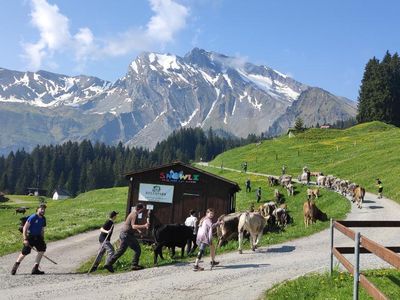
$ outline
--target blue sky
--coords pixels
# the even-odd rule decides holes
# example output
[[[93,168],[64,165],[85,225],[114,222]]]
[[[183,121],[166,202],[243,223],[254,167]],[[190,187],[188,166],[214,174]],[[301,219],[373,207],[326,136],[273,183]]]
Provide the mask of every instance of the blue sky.
[[[113,81],[124,75],[130,62],[142,51],[166,52],[183,55],[195,47],[243,58],[253,63],[267,65],[304,83],[323,88],[335,94],[356,100],[366,62],[373,56],[382,58],[386,51],[399,52],[400,5],[399,1],[337,0],[333,1],[307,0],[282,0],[278,1],[266,0],[120,0],[116,1],[96,0],[2,0],[0,4],[0,35],[2,39],[0,50],[0,67],[23,71],[42,69],[69,75],[86,74]]]

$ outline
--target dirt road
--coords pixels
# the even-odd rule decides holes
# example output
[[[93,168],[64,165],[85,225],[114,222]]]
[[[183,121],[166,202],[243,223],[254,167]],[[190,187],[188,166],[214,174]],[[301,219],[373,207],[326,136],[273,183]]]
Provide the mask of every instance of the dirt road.
[[[138,297],[145,299],[258,299],[264,291],[276,283],[313,271],[327,270],[329,265],[329,229],[311,236],[268,247],[263,247],[254,253],[247,249],[241,256],[236,252],[218,256],[221,266],[215,267],[211,272],[209,268],[202,272],[192,272],[192,265],[186,263],[109,276],[70,274],[78,265],[96,252],[98,232],[87,233],[49,244],[47,254],[60,263],[56,267],[43,259],[43,268],[48,274],[41,276],[24,275],[31,269],[34,256],[30,256],[22,263],[19,274],[15,276],[8,275],[17,254],[8,255],[0,258],[0,299],[22,299],[22,297],[50,299],[127,299]],[[352,210],[347,219],[356,220],[400,220],[400,205],[388,199],[377,199],[376,195],[367,193],[363,209],[359,210],[352,204]],[[391,246],[398,245],[399,229],[370,229],[359,229],[364,234],[378,242]],[[361,261],[362,268],[388,266],[370,255],[363,255]],[[352,247],[352,242],[338,232],[335,237],[335,244]],[[207,256],[202,264],[208,267],[209,260]]]

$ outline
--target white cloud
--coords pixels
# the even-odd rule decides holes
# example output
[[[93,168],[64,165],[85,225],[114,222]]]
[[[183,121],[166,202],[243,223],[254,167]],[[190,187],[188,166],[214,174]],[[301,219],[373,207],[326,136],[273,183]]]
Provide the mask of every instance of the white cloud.
[[[36,69],[40,68],[45,60],[47,65],[55,64],[51,60],[55,53],[66,52],[72,52],[74,59],[81,67],[89,60],[98,60],[108,56],[119,56],[128,54],[136,51],[151,50],[152,48],[163,47],[167,44],[174,41],[174,36],[180,31],[186,27],[186,21],[189,15],[189,9],[173,0],[148,0],[151,8],[154,13],[147,24],[143,27],[127,29],[125,32],[116,33],[114,38],[110,38],[104,39],[95,37],[90,28],[80,28],[76,34],[71,34],[69,26],[69,19],[59,11],[57,5],[50,4],[45,0],[31,0],[31,22],[33,26],[39,30],[40,38],[36,43],[23,43],[24,56],[28,61],[31,68]]]
[[[181,5],[170,0],[150,0],[152,10],[157,14],[153,15],[147,25],[147,34],[150,38],[154,38],[163,43],[169,42],[173,40],[173,35],[177,32],[184,28],[186,24],[186,19],[188,16],[189,12],[187,8]]]

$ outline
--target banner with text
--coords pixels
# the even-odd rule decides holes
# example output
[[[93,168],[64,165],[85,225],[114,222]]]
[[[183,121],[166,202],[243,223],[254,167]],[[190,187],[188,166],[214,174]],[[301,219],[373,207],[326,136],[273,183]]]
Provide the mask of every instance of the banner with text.
[[[149,201],[154,202],[171,203],[173,202],[173,198],[174,186],[167,185],[147,184],[141,183],[139,187],[139,201]]]

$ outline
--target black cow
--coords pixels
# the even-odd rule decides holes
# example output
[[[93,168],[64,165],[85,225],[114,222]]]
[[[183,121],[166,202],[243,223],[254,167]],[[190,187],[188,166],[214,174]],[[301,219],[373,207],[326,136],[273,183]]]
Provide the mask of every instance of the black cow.
[[[25,214],[28,208],[24,207],[20,207],[15,209],[15,214],[19,213],[24,214]]]
[[[189,240],[195,243],[195,245],[192,251],[197,247],[195,237],[193,234],[193,229],[187,226],[179,224],[166,224],[164,225],[157,225],[153,230],[153,236],[155,241],[155,245],[153,246],[154,252],[154,264],[157,264],[157,259],[159,255],[161,259],[164,259],[162,253],[162,249],[164,246],[170,248],[171,254],[173,257],[175,254],[175,247],[181,247],[181,259],[184,255],[184,251],[185,247]]]

